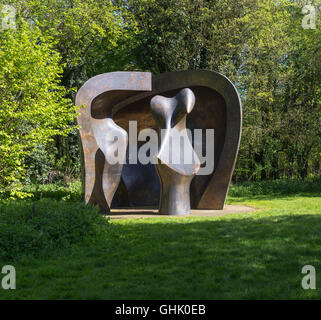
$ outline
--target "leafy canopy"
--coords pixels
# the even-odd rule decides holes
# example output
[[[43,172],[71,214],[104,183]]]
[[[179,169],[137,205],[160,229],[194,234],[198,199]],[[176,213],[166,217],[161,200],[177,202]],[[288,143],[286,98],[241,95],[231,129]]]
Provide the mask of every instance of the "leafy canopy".
[[[24,174],[23,158],[29,154],[37,143],[45,143],[55,135],[63,135],[68,133],[71,129],[68,125],[75,115],[71,99],[65,98],[68,93],[64,87],[59,84],[64,65],[59,64],[61,57],[53,48],[54,44],[53,38],[48,35],[43,34],[37,26],[27,23],[21,19],[18,28],[14,30],[10,29],[0,32],[0,185],[7,186],[19,180]]]

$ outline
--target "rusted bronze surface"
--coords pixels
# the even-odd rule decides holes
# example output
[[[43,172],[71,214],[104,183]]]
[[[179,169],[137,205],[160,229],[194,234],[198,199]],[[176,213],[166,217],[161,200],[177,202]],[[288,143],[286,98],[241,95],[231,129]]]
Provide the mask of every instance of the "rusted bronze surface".
[[[187,126],[190,128],[215,128],[215,170],[212,176],[196,176],[192,183],[191,190],[194,196],[192,207],[200,209],[223,209],[228,189],[232,176],[238,152],[241,134],[242,111],[240,99],[236,89],[229,79],[218,73],[210,71],[196,70],[194,71],[186,71],[163,74],[153,78],[153,87],[163,92],[177,88],[188,87],[195,91],[193,87],[197,86],[200,90],[196,97],[197,103],[189,119],[190,121]]]
[[[127,134],[125,130],[115,124],[111,117],[112,111],[112,107],[121,100],[130,96],[136,91],[151,91],[151,73],[129,72],[115,72],[113,73],[102,74],[88,80],[79,90],[76,97],[76,106],[83,106],[79,111],[77,119],[82,142],[82,147],[84,155],[85,177],[85,189],[84,195],[86,203],[98,204],[103,211],[109,211],[112,199],[118,187],[121,176],[122,164],[118,163],[114,164],[110,164],[106,159],[108,155],[108,150],[113,146],[108,137],[108,133],[117,134],[124,150],[126,156],[127,140]]]
[[[99,177],[95,180],[95,176],[103,175],[104,165],[102,157],[98,151],[99,149],[92,131],[92,118],[99,120],[109,118],[117,125],[128,132],[128,120],[138,120],[138,132],[145,128],[157,128],[157,125],[150,111],[150,100],[156,95],[171,97],[175,95],[182,89],[188,87],[194,92],[196,100],[194,108],[187,120],[186,126],[190,129],[196,128],[203,129],[215,128],[215,165],[214,172],[207,176],[196,175],[191,184],[191,207],[199,209],[223,209],[226,196],[234,168],[240,141],[242,116],[241,103],[237,92],[233,84],[224,76],[216,72],[201,70],[182,71],[163,74],[151,77],[151,73],[119,72],[100,75],[87,81],[77,94],[76,105],[87,105],[80,112],[78,119],[84,152],[85,168],[85,202],[97,203],[103,208],[108,208],[101,199],[106,199]],[[155,202],[158,192],[158,182],[155,174],[145,174],[142,165],[125,165],[122,175],[126,186],[117,190],[118,207],[127,206],[121,199],[130,199],[133,194],[138,193],[144,195],[139,203],[135,203],[129,200],[131,206],[158,206]],[[136,173],[140,170],[145,177],[137,177]],[[151,185],[156,186],[152,191]]]

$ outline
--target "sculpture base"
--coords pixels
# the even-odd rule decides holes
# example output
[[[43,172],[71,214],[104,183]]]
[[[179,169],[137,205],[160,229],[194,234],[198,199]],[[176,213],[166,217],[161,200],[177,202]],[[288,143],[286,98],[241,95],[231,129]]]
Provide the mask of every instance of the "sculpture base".
[[[130,218],[134,219],[147,218],[166,218],[166,217],[170,218],[199,217],[215,217],[227,215],[231,214],[244,213],[250,213],[256,211],[255,208],[239,205],[225,205],[223,210],[201,210],[197,209],[197,210],[192,209],[189,215],[163,215],[159,214],[157,208],[146,208],[134,209],[130,208],[116,209],[111,209],[110,213],[106,214],[106,217],[113,219],[117,219]]]

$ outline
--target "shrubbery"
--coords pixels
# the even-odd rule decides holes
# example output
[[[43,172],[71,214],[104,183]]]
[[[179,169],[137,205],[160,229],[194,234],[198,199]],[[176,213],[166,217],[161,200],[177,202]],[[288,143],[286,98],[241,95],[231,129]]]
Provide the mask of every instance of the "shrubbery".
[[[22,191],[28,200],[39,200],[43,198],[49,198],[60,201],[60,200],[67,201],[82,201],[81,192],[81,182],[77,180],[69,184],[62,182],[54,184],[30,184],[22,186]],[[0,189],[0,200],[9,200],[11,197],[11,191],[8,187],[5,191]]]
[[[69,96],[72,92],[60,84],[63,71],[60,54],[54,50],[54,38],[44,33],[35,25],[30,26],[25,20],[19,19],[17,28],[0,33],[0,146],[0,188],[11,187],[11,194],[17,196],[22,196],[19,183],[25,177],[26,169],[25,159],[29,156],[35,147],[40,144],[45,144],[52,140],[55,135],[67,135],[74,128],[69,124],[75,119],[75,109]]]
[[[269,180],[250,182],[239,183],[235,186],[232,186],[229,191],[229,196],[234,197],[246,197],[262,195],[288,195],[308,193],[309,194],[320,194],[321,186],[321,177],[317,177],[303,180],[299,179]]]
[[[97,209],[80,203],[70,202],[61,202],[51,199],[44,199],[37,201],[5,201],[0,204],[0,259],[5,261],[17,259],[20,256],[37,256],[51,253],[56,250],[65,249],[75,244],[88,243],[92,242],[98,239],[100,234],[105,230],[108,224],[108,220],[99,214]]]

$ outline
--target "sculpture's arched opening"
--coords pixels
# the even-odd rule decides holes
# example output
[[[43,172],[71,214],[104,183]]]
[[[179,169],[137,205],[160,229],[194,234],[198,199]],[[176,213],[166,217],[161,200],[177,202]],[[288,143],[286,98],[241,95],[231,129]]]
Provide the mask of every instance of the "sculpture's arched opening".
[[[195,106],[192,112],[187,118],[187,128],[191,129],[193,134],[193,129],[203,129],[203,154],[205,154],[206,139],[205,129],[215,129],[214,166],[214,170],[220,156],[224,142],[226,130],[226,106],[223,98],[216,90],[201,86],[191,86],[190,88],[193,92],[195,96]],[[120,187],[117,191],[112,207],[131,207],[144,207],[144,206],[157,208],[159,199],[159,182],[156,170],[152,164],[145,165],[139,164],[125,164],[123,168],[122,178],[128,190]],[[112,117],[115,123],[124,129],[129,133],[129,121],[137,121],[137,133],[144,129],[149,128],[157,130],[157,126],[150,111],[150,100],[156,94],[150,92],[147,97],[142,97],[142,94],[133,95],[129,101],[138,96],[138,101],[130,103],[126,105],[126,100],[122,102],[122,107],[117,110]],[[206,187],[214,173],[204,176],[195,176],[191,184],[191,208],[196,208]],[[156,93],[167,97],[175,96],[182,88],[169,91]],[[125,203],[119,199],[126,199],[124,192],[128,192],[129,203]],[[140,146],[138,143],[138,150]]]
[[[137,132],[147,128],[158,129],[150,110],[150,101],[153,96],[160,95],[171,98],[184,88],[189,88],[194,92],[196,100],[195,107],[187,118],[187,129],[215,129],[214,144],[214,159],[215,171],[208,175],[196,175],[191,184],[191,208],[206,209],[223,209],[228,188],[234,168],[240,140],[242,117],[240,98],[233,84],[224,76],[216,72],[200,70],[172,72],[158,75],[152,77],[150,73],[138,72],[116,72],[99,75],[87,81],[77,93],[76,105],[85,105],[84,109],[79,112],[78,121],[82,142],[85,166],[84,192],[85,196],[85,201],[99,204],[104,211],[109,210],[110,202],[106,207],[101,198],[109,192],[112,187],[116,192],[112,204],[119,207],[138,206],[151,206],[156,207],[159,196],[157,176],[152,164],[148,165],[126,165],[117,174],[116,184],[112,182],[113,178],[109,175],[106,162],[98,157],[102,163],[95,163],[95,156],[99,149],[93,130],[108,118],[128,133],[128,125],[130,120],[137,120]],[[104,177],[98,180],[95,176],[96,168],[105,168],[99,171]],[[203,156],[205,153],[205,130],[203,130]],[[102,188],[96,184],[103,184]],[[120,173],[122,177],[119,183]]]

